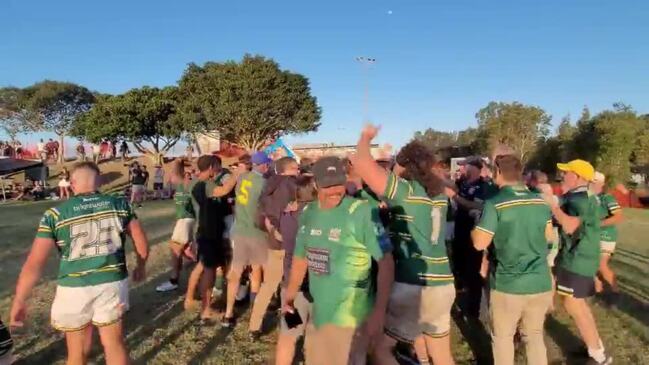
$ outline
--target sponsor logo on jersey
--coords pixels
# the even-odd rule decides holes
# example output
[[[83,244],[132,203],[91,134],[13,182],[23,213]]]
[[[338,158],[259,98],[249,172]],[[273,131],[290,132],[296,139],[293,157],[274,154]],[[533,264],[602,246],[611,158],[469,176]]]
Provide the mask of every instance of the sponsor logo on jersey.
[[[312,236],[320,236],[322,235],[322,231],[318,229],[311,229],[310,234]]]
[[[332,228],[329,233],[329,237],[328,235],[329,240],[335,242],[340,242],[341,230],[340,228]]]
[[[328,275],[330,272],[330,254],[329,250],[325,249],[315,248],[307,248],[307,257],[309,269],[314,273],[320,275]]]

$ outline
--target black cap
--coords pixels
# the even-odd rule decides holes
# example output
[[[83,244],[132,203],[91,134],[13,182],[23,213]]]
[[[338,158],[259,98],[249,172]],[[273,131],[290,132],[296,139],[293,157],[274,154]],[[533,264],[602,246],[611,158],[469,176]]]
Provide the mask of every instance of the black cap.
[[[347,180],[344,163],[340,158],[333,156],[327,156],[329,157],[324,157],[316,161],[313,167],[313,172],[316,184],[318,188],[324,188],[341,185],[345,184]]]
[[[464,161],[460,161],[457,165],[471,165],[477,167],[478,169],[482,169],[484,165],[484,162],[481,157],[477,156],[469,156],[471,157],[467,157]]]

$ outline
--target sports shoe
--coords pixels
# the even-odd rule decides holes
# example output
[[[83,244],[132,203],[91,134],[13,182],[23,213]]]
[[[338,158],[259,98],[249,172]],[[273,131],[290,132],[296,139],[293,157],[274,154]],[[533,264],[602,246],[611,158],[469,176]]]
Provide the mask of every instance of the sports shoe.
[[[236,321],[234,317],[226,318],[228,317],[223,317],[221,321],[221,326],[224,328],[234,328],[236,325]]]
[[[169,281],[167,281],[163,283],[156,287],[156,291],[159,292],[165,292],[172,291],[178,289],[178,284],[175,284]]]
[[[605,355],[605,357],[604,361],[600,362],[599,362],[592,358],[589,358],[586,364],[587,365],[609,365],[613,364],[613,360],[612,356],[609,355]]]

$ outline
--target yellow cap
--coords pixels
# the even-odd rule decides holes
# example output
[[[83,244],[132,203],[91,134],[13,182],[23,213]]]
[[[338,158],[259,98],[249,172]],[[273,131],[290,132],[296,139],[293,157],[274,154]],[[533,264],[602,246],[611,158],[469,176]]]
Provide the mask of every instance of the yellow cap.
[[[593,166],[588,162],[580,159],[576,159],[571,161],[567,163],[558,163],[557,166],[558,169],[565,172],[572,172],[584,179],[588,181],[592,181],[595,176],[595,171]]]

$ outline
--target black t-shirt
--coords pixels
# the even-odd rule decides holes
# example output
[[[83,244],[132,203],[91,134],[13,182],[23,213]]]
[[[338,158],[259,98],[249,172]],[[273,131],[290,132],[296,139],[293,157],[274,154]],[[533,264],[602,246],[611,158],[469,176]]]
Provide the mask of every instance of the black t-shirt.
[[[132,175],[131,180],[132,184],[137,185],[144,185],[144,184],[146,180],[142,170],[141,170],[137,168],[132,170]]]
[[[205,181],[198,181],[193,185],[191,192],[194,203],[198,205],[197,214],[198,227],[196,237],[203,239],[212,240],[220,242],[222,240],[225,227],[225,223],[224,219],[226,211],[224,205],[217,200],[207,196]]]

